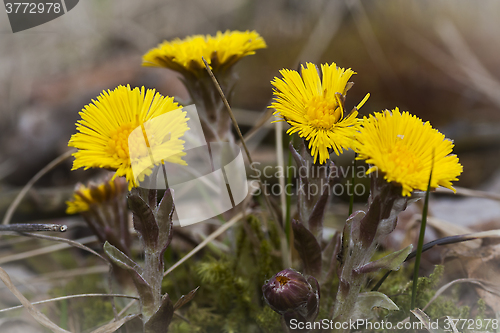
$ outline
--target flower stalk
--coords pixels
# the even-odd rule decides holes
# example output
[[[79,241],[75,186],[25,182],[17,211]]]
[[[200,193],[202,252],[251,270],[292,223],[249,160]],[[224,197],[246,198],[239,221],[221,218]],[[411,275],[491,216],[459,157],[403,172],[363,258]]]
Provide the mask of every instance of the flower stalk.
[[[200,119],[207,142],[234,142],[234,136],[231,130],[231,119],[225,109],[225,106],[220,96],[219,92],[215,88],[211,78],[206,71],[200,78],[190,73],[185,73],[182,81],[189,93],[193,102],[200,113]],[[229,102],[231,101],[232,92],[237,81],[237,76],[235,72],[230,69],[217,73],[217,79],[221,88]]]
[[[420,261],[423,250],[424,241],[426,226],[428,210],[429,198],[431,187],[431,181],[433,172],[431,168],[431,173],[430,173],[428,186],[425,195],[424,204],[422,214],[421,226],[419,236],[416,253],[416,257],[415,261],[414,270],[412,290],[411,305],[410,309],[415,309],[417,292],[418,280],[419,271],[420,265]]]
[[[384,181],[375,173],[371,175],[372,183],[372,191],[368,208],[366,212],[360,211],[354,212],[347,221],[343,233],[341,247],[338,258],[340,264],[338,269],[339,285],[334,308],[332,312],[332,317],[335,321],[342,322],[349,321],[353,316],[360,291],[366,280],[366,273],[372,272],[389,265],[399,266],[407,256],[399,256],[385,262],[370,262],[381,241],[395,228],[398,214],[405,209],[410,199],[402,196],[400,187]]]
[[[172,216],[174,211],[173,194],[171,190],[167,189],[159,204],[157,204],[157,190],[149,190],[134,188],[128,196],[129,207],[133,213],[134,227],[138,234],[144,250],[144,263],[143,268],[131,259],[117,248],[106,242],[104,246],[105,252],[116,265],[128,271],[133,280],[139,295],[142,321],[144,333],[153,333],[166,332],[171,321],[176,307],[170,299],[168,294],[162,294],[161,290],[164,268],[163,254],[172,240],[173,226]],[[189,300],[194,296],[195,290],[189,294]],[[178,308],[187,301],[177,305]]]

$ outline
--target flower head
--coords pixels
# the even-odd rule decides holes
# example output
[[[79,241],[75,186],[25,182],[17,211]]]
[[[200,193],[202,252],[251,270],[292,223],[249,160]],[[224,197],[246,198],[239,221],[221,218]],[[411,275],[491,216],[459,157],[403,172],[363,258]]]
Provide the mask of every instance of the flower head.
[[[78,183],[72,198],[66,202],[67,205],[66,214],[73,214],[80,213],[83,218],[94,233],[103,244],[107,241],[117,247],[123,252],[130,256],[130,247],[131,239],[128,225],[127,194],[127,180],[123,177],[117,177],[113,179],[110,177],[103,181],[98,183],[91,182],[87,187]]]
[[[453,142],[444,138],[446,137],[428,123],[407,112],[400,113],[398,108],[391,111],[386,110],[364,118],[362,127],[356,137],[357,145],[358,159],[362,159],[372,166],[366,173],[378,171],[384,174],[384,179],[388,182],[394,182],[402,185],[402,196],[409,196],[413,190],[426,190],[428,185],[430,173],[432,168],[431,188],[442,186],[454,190],[451,182],[457,180],[463,169],[456,155],[452,155]]]
[[[186,114],[171,97],[164,97],[152,89],[136,88],[132,89],[128,86],[118,86],[114,91],[105,91],[88,105],[80,113],[82,119],[77,122],[77,133],[71,136],[69,146],[79,149],[74,155],[73,170],[80,168],[104,168],[117,171],[114,176],[125,176],[129,184],[128,189],[138,186],[138,182],[143,180],[145,175],[149,174],[154,164],[158,164],[167,161],[172,163],[185,164],[181,157],[185,155],[183,148],[184,141],[180,139],[188,128]],[[153,155],[160,158],[156,158],[151,161]]]
[[[72,198],[66,202],[67,205],[66,214],[74,214],[89,211],[93,205],[102,205],[108,202],[111,202],[120,197],[124,199],[127,192],[127,184],[125,179],[121,177],[117,177],[113,180],[109,180],[101,183],[90,183],[88,187],[82,184],[78,184]]]
[[[276,110],[275,114],[288,123],[292,127],[286,132],[290,135],[297,132],[299,136],[308,141],[308,146],[315,163],[318,159],[320,164],[325,163],[332,149],[338,155],[345,149],[352,148],[354,136],[359,126],[359,121],[357,117],[358,112],[355,110],[346,116],[344,108],[344,99],[347,91],[351,85],[347,82],[354,73],[351,69],[338,68],[335,63],[321,65],[321,74],[315,64],[307,63],[305,68],[302,64],[300,75],[297,71],[285,69],[280,71],[283,79],[275,78],[272,82],[274,89],[275,100],[270,107]],[[368,96],[356,108],[360,108]]]
[[[202,60],[202,56],[211,66],[213,71],[217,71],[221,68],[228,68],[245,56],[254,54],[255,50],[265,48],[266,44],[263,38],[256,31],[227,31],[223,33],[219,31],[215,36],[207,35],[196,35],[187,37],[181,40],[177,38],[172,41],[165,41],[147,52],[143,57],[143,66],[165,67],[176,71],[183,72],[188,71],[196,74],[200,72],[205,72],[205,66]]]
[[[300,273],[292,269],[285,269],[274,276],[263,285],[262,289],[264,297],[268,305],[275,311],[281,314],[289,313],[310,320],[314,320],[318,314],[319,308],[319,286],[316,279],[311,276],[307,278]]]

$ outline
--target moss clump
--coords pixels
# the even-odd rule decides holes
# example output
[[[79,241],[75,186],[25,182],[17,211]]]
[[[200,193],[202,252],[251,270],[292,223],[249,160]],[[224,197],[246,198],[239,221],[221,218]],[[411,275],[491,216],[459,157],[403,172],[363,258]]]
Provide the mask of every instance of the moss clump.
[[[380,289],[380,291],[388,295],[399,307],[400,311],[391,312],[384,310],[379,310],[379,316],[390,321],[394,324],[403,320],[411,315],[410,309],[412,282],[405,279],[413,269],[410,265],[404,269],[403,272],[393,273],[384,283]],[[424,311],[428,316],[434,320],[448,316],[455,318],[468,319],[470,315],[470,310],[468,306],[457,306],[459,295],[458,291],[438,298]],[[438,265],[428,277],[420,277],[418,280],[416,308],[422,308],[427,305],[436,292],[439,283],[444,271],[444,266]],[[461,288],[458,284],[455,288]]]
[[[265,306],[267,307],[262,308],[260,312],[256,315],[256,321],[258,325],[263,332],[268,333],[281,332],[282,328],[281,321],[281,316],[270,308],[271,307]]]
[[[261,289],[266,280],[282,269],[279,254],[279,242],[275,228],[272,222],[267,226],[254,216],[250,216],[235,230],[233,242],[228,242],[231,251],[224,254],[218,251],[207,254],[193,265],[185,265],[169,274],[169,282],[164,285],[166,291],[173,295],[181,290],[184,294],[195,287],[200,286],[194,300],[181,309],[182,314],[189,322],[175,317],[169,331],[174,332],[246,332],[250,333],[263,331],[276,332],[276,327],[280,331],[280,317],[265,305]]]

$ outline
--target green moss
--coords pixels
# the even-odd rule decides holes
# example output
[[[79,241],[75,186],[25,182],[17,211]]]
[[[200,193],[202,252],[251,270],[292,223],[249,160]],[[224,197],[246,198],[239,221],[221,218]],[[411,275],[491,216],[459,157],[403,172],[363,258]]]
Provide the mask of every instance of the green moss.
[[[410,265],[409,267],[404,268],[401,272],[393,272],[379,290],[390,296],[400,309],[399,311],[391,312],[384,310],[379,310],[379,315],[392,322],[396,323],[410,316],[411,282],[406,278],[413,269]],[[457,306],[460,295],[460,289],[462,286],[458,284],[449,288],[453,289],[435,300],[426,308],[425,313],[433,320],[449,316],[453,318],[470,319],[470,308],[467,306]],[[444,272],[444,266],[438,265],[428,277],[420,277],[418,281],[417,296],[417,308],[422,308],[427,305],[436,292],[441,278]],[[478,301],[478,307],[480,308]]]
[[[282,328],[281,323],[281,316],[270,308],[271,307],[265,306],[267,307],[262,308],[256,316],[256,320],[258,325],[264,333],[269,333],[280,332]]]
[[[216,258],[209,254],[190,265],[184,265],[183,269],[176,270],[169,274],[170,282],[164,284],[166,290],[175,293],[171,288],[175,285],[185,293],[195,287],[200,286],[194,300],[183,308],[183,315],[189,322],[176,318],[171,326],[171,332],[262,332],[266,327],[272,329],[280,326],[280,316],[274,313],[264,302],[261,289],[266,279],[283,269],[281,265],[281,259],[277,256],[279,243],[272,239],[273,235],[272,227],[263,225],[257,217],[251,216],[235,230],[235,243],[233,251]]]

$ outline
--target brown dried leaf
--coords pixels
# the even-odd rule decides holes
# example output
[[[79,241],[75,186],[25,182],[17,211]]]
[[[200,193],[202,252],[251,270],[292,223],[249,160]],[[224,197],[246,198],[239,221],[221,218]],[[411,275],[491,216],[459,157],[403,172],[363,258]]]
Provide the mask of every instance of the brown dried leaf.
[[[468,278],[480,280],[489,283],[492,287],[500,291],[500,283],[498,279],[500,275],[500,244],[494,244],[496,245],[483,246],[476,249],[464,250],[455,249],[447,253],[447,258],[456,258],[458,262],[462,264],[463,268],[467,273]],[[496,312],[500,312],[500,297],[479,287],[475,287],[479,296],[484,299],[488,306],[489,306]]]

